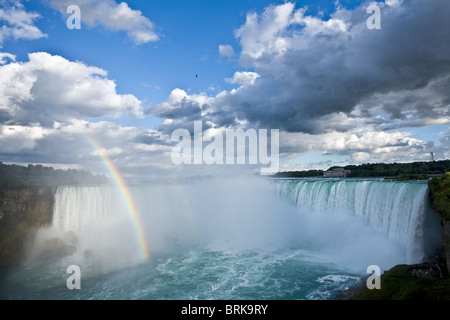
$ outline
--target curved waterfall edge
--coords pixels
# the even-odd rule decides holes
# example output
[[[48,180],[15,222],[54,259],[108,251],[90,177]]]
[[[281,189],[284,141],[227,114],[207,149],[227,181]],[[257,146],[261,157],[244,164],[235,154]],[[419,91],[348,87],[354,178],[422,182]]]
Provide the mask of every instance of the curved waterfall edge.
[[[417,182],[397,182],[377,180],[339,179],[274,179],[278,195],[286,199],[293,205],[297,207],[305,207],[317,213],[324,214],[351,215],[363,220],[365,224],[389,238],[397,241],[406,248],[407,263],[417,263],[428,260],[430,256],[434,256],[442,247],[442,230],[439,217],[429,206],[429,189],[427,183]]]

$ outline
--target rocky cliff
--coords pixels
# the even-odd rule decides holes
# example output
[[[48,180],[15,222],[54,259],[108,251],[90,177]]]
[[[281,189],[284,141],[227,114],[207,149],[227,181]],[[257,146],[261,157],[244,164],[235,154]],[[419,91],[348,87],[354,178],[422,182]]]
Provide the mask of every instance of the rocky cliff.
[[[26,243],[38,229],[51,224],[52,220],[54,201],[54,196],[56,187],[49,186],[31,187],[4,187],[0,188],[0,266],[6,266],[20,263],[23,257]]]
[[[448,271],[450,272],[450,172],[445,174],[442,178],[430,180],[428,184],[430,189],[430,205],[436,213],[440,216],[441,220],[441,224],[443,229],[444,239],[443,239]]]
[[[442,224],[444,231],[444,248],[446,256],[447,267],[449,274],[450,272],[450,220],[442,220]]]

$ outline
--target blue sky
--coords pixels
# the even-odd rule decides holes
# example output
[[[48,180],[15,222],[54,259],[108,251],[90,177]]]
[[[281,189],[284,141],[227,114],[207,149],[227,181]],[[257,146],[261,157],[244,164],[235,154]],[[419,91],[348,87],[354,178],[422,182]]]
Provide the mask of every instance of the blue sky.
[[[31,1],[1,0],[0,5],[0,62],[0,74],[4,80],[0,84],[0,162],[41,163],[63,167],[78,167],[101,171],[101,166],[80,137],[84,132],[95,138],[123,172],[131,176],[137,173],[181,174],[191,168],[179,168],[170,163],[171,142],[170,135],[177,128],[191,128],[194,120],[206,122],[205,130],[224,130],[228,128],[280,129],[281,170],[325,169],[332,165],[427,160],[431,151],[441,160],[449,157],[449,99],[447,91],[450,75],[448,25],[449,4],[438,0],[428,2],[392,0],[376,2],[381,9],[382,30],[369,30],[366,26],[368,1],[337,1],[201,0],[195,1],[35,0]],[[81,30],[68,30],[66,9],[71,3],[81,7]],[[220,52],[219,46],[227,46],[233,50]],[[202,173],[213,168],[201,168]]]
[[[29,12],[37,12],[41,17],[37,19],[35,25],[49,36],[32,41],[11,41],[3,43],[3,51],[12,52],[17,56],[17,60],[27,60],[27,53],[42,51],[55,55],[60,55],[71,61],[81,61],[107,70],[110,78],[117,80],[117,91],[133,94],[152,104],[157,104],[165,100],[172,90],[177,87],[191,90],[198,93],[207,90],[211,87],[230,90],[233,86],[222,80],[232,76],[236,70],[240,69],[237,56],[228,59],[219,56],[218,46],[222,44],[230,44],[238,53],[240,48],[233,32],[245,22],[245,17],[248,12],[262,12],[267,6],[285,3],[282,1],[263,0],[199,1],[137,1],[127,1],[130,8],[138,10],[156,24],[155,31],[161,36],[161,40],[141,45],[134,45],[124,32],[113,32],[104,28],[82,25],[82,30],[69,30],[66,26],[66,20],[71,14],[62,14],[42,1],[31,1],[22,3]],[[333,1],[324,0],[320,1],[298,1],[297,6],[308,6],[308,13],[315,14],[323,11],[325,15],[335,10]],[[346,6],[353,7],[362,1],[354,1]],[[200,77],[195,79],[197,73]]]

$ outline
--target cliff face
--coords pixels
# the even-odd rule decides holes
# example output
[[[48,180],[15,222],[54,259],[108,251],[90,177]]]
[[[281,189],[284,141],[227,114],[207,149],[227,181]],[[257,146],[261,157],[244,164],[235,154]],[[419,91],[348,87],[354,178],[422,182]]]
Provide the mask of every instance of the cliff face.
[[[431,180],[428,184],[430,189],[430,206],[438,213],[441,218],[441,223],[444,233],[444,247],[446,256],[447,267],[450,274],[450,171],[443,176],[443,177],[439,179],[435,179]]]
[[[23,257],[24,251],[24,245],[29,238],[40,228],[50,225],[52,220],[54,201],[55,187],[47,186],[39,187],[6,187],[0,188],[0,266],[4,266],[18,264]]]
[[[444,247],[446,254],[446,258],[448,271],[450,274],[450,220],[444,220],[442,221],[444,232]]]

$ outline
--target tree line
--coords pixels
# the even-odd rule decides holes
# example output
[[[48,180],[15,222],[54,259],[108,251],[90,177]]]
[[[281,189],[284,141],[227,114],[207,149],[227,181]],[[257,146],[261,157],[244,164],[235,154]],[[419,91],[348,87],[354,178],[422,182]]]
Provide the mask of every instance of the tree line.
[[[436,178],[431,180],[428,184],[432,192],[430,194],[430,204],[433,209],[440,214],[441,217],[446,220],[450,220],[450,172],[449,172],[441,178]],[[449,250],[450,248],[450,239],[446,239],[449,244]]]
[[[107,183],[107,178],[102,175],[96,175],[87,171],[71,169],[66,170],[56,169],[39,165],[34,165],[22,166],[13,164],[9,165],[0,162],[0,186],[47,186],[70,185],[82,185],[103,184]]]
[[[354,165],[348,165],[342,168],[352,171],[346,176],[355,178],[364,177],[379,177],[399,179],[405,179],[403,180],[422,178],[428,179],[429,175],[440,175],[444,174],[450,170],[450,160],[443,160],[439,161],[418,162],[406,163],[390,163],[392,164],[381,163]],[[323,176],[324,172],[323,170],[309,170],[307,171],[302,171],[280,172],[275,175],[275,177],[318,177]],[[331,167],[330,169],[339,168],[337,167]]]

